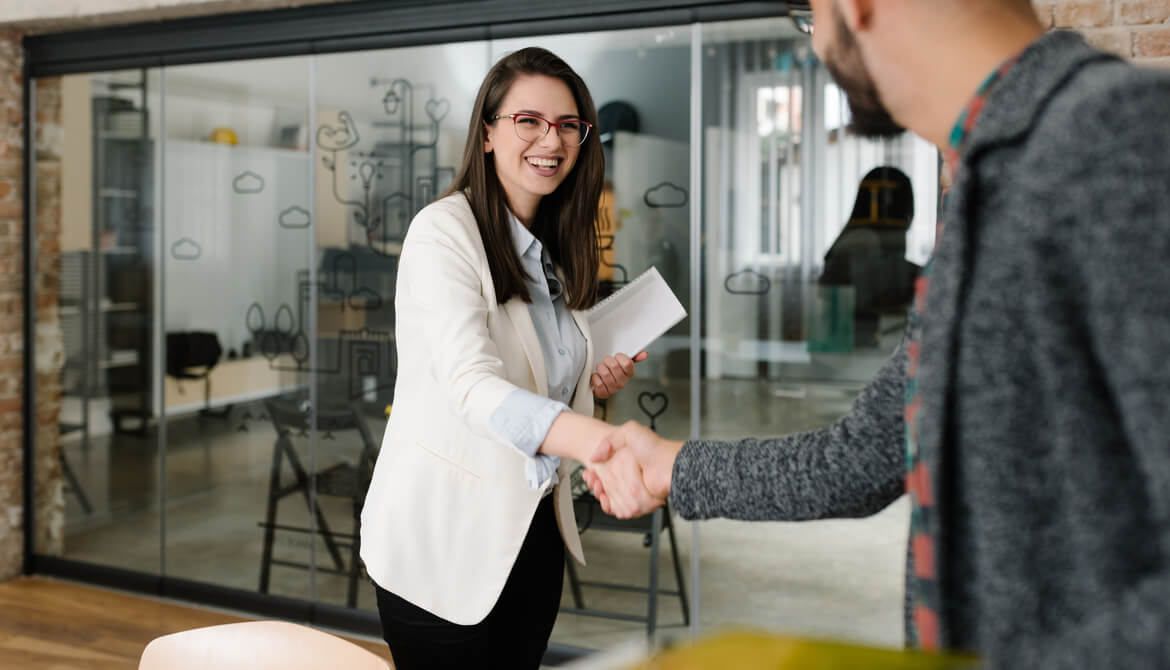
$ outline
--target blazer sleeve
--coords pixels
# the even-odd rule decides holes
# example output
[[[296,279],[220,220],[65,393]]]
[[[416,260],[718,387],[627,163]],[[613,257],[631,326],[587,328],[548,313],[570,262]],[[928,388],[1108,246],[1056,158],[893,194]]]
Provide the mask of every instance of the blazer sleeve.
[[[686,519],[727,518],[745,520],[777,520],[790,521],[869,516],[895,501],[904,490],[905,455],[903,411],[907,355],[904,341],[857,399],[849,413],[827,428],[778,437],[741,439],[736,441],[687,441],[676,460],[672,477],[671,507]]]
[[[489,305],[487,296],[494,293],[483,286],[484,278],[490,278],[478,239],[472,238],[464,222],[458,219],[463,213],[445,211],[439,203],[423,210],[411,225],[399,261],[396,300],[396,326],[400,342],[399,355],[427,357],[429,371],[437,386],[444,391],[450,412],[464,421],[474,433],[486,438],[507,442],[507,438],[494,430],[490,419],[493,412],[517,386],[508,381],[503,363],[488,328]]]

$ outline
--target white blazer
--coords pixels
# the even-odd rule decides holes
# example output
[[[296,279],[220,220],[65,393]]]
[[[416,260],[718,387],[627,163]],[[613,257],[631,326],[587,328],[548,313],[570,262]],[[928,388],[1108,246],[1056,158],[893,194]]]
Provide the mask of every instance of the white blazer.
[[[395,302],[398,373],[392,410],[361,517],[361,556],[372,579],[383,588],[432,613],[457,624],[470,625],[482,621],[497,602],[545,489],[533,489],[524,478],[526,456],[493,430],[489,418],[504,398],[517,387],[548,397],[544,359],[527,304],[516,298],[498,306],[485,250],[471,208],[461,193],[428,205],[412,220],[399,261]],[[554,502],[561,534],[571,556],[584,563],[568,485],[567,466],[563,463]],[[581,313],[572,314],[587,342],[586,359],[570,408],[592,417],[593,397],[589,383],[593,354],[589,325]]]

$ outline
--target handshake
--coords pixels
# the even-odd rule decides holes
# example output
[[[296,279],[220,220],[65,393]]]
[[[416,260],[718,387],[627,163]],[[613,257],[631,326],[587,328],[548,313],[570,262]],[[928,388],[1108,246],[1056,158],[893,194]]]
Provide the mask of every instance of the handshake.
[[[587,464],[584,479],[606,512],[624,520],[644,515],[663,505],[670,491],[674,463],[683,443],[664,439],[649,429],[633,421],[628,421],[605,436],[595,450]]]

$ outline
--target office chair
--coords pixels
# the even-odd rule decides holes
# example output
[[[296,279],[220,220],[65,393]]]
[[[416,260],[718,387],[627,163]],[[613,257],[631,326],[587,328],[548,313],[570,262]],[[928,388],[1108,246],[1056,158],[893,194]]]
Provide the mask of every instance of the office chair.
[[[219,361],[223,351],[218,337],[214,332],[198,331],[172,332],[166,334],[166,374],[178,380],[202,380],[204,384],[204,406],[199,412],[200,416],[227,419],[233,406],[230,404],[217,411],[210,410],[210,398],[211,390],[210,373]]]
[[[337,445],[335,434],[356,430],[361,441],[356,462],[343,461],[326,466],[309,475],[297,453],[293,439],[294,435],[307,436],[311,427],[307,401],[287,397],[265,400],[265,406],[278,436],[274,444],[265,521],[259,523],[264,532],[259,592],[268,593],[272,565],[308,569],[310,564],[272,558],[276,530],[310,534],[312,529],[276,523],[278,503],[287,496],[301,494],[316,522],[316,531],[324,542],[333,565],[332,569],[318,566],[319,572],[348,575],[347,607],[356,607],[358,578],[361,570],[360,553],[360,514],[374,465],[378,446],[357,409],[349,404],[330,408],[322,407],[317,413],[317,431],[322,437],[318,444],[318,456]],[[352,505],[352,533],[340,533],[331,528],[319,505],[315,505],[310,494],[310,485],[317,495],[349,498]],[[281,480],[286,460],[293,475],[293,482],[283,486]],[[351,550],[348,562],[343,558],[342,549]]]
[[[677,596],[680,602],[684,626],[690,623],[688,598],[668,503],[651,514],[634,519],[624,520],[605,513],[597,500],[583,483],[576,485],[579,474],[574,473],[574,509],[580,533],[589,530],[622,532],[643,534],[643,546],[650,548],[649,582],[647,586],[595,581],[583,581],[578,577],[574,560],[567,554],[565,560],[574,607],[561,607],[560,612],[612,619],[647,623],[647,635],[653,635],[658,624],[658,594]],[[585,607],[581,586],[647,593],[647,613],[643,616]],[[664,531],[669,534],[670,550],[678,590],[660,589],[658,561],[661,535]]]

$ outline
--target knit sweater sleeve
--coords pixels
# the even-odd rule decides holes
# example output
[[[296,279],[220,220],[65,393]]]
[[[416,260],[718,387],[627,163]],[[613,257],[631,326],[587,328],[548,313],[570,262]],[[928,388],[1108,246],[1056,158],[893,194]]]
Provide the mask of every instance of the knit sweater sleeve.
[[[862,517],[876,513],[895,500],[904,491],[904,428],[903,413],[907,359],[904,341],[856,400],[848,414],[826,428],[773,438],[746,438],[734,441],[688,441],[678,455],[673,470],[670,503],[674,511],[687,519],[728,518],[744,520],[806,520],[841,517]]]

